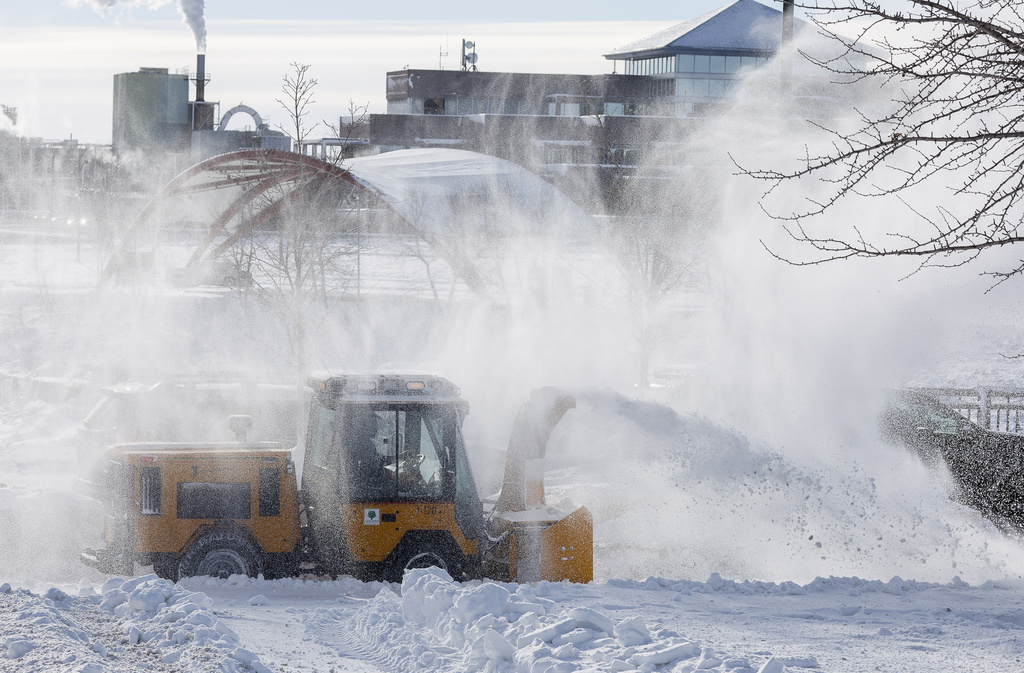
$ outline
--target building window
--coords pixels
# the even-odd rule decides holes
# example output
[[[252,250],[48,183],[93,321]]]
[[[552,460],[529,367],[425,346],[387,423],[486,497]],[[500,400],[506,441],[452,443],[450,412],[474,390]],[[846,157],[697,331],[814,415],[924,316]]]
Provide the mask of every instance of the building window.
[[[523,114],[524,105],[522,101],[508,100],[498,102],[500,114],[513,115]]]
[[[682,73],[734,74],[745,68],[750,68],[762,66],[767,62],[767,58],[751,56],[727,56],[680,54],[675,57],[674,72]]]
[[[678,78],[676,81],[676,95],[680,97],[688,97],[707,98],[710,94],[710,82],[713,80],[704,79]]]
[[[599,151],[599,161],[601,164],[621,167],[624,166],[636,165],[638,161],[639,157],[637,150],[633,149],[615,148],[605,148]]]
[[[484,99],[462,99],[450,100],[446,100],[446,114],[450,114],[463,115],[500,113],[502,104],[501,101],[491,101]]]
[[[675,96],[676,89],[675,84],[676,83],[675,79],[660,79],[652,81],[651,85],[651,93],[652,97],[671,97]]]
[[[589,107],[584,111],[582,103],[572,102],[549,102],[547,114],[553,116],[562,116],[579,117],[584,112],[589,114]]]
[[[545,147],[545,163],[550,164],[587,164],[593,162],[593,152],[590,147],[582,145],[560,145],[550,144]]]
[[[709,79],[709,97],[723,97],[727,96],[733,82],[732,80],[720,79]]]
[[[645,76],[670,73],[679,71],[678,57],[671,56],[636,60],[630,60],[624,61],[624,74],[631,75],[643,75]],[[692,55],[690,59],[692,62]]]
[[[428,115],[443,115],[445,112],[444,99],[434,98],[429,99],[424,99],[424,110],[423,114]]]
[[[623,103],[613,102],[605,102],[603,108],[605,115],[612,116],[621,116],[625,114],[625,106]]]

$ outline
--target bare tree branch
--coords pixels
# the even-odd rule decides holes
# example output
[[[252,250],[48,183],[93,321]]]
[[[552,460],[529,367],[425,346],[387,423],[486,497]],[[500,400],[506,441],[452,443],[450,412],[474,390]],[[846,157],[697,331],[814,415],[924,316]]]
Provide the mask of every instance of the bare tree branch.
[[[984,251],[1024,242],[1024,30],[1020,4],[1011,0],[976,0],[972,3],[949,0],[907,0],[898,10],[868,1],[801,3],[821,32],[843,46],[840,54],[827,57],[803,56],[827,73],[845,82],[877,82],[891,93],[889,106],[882,112],[855,110],[857,122],[850,131],[820,122],[813,124],[832,140],[822,151],[805,148],[803,158],[795,168],[739,167],[744,174],[767,183],[766,196],[785,184],[811,180],[818,185],[821,195],[776,212],[762,201],[766,214],[785,222],[789,236],[821,253],[802,265],[858,257],[922,257],[922,266],[960,266],[977,258]],[[906,206],[912,215],[906,227],[897,224],[882,234],[830,227],[824,236],[814,222],[841,202],[861,198],[892,198]],[[949,196],[932,203],[932,214],[910,205],[920,188],[939,184]],[[1000,282],[1024,272],[1023,264],[991,273]],[[853,38],[838,33],[853,27]]]

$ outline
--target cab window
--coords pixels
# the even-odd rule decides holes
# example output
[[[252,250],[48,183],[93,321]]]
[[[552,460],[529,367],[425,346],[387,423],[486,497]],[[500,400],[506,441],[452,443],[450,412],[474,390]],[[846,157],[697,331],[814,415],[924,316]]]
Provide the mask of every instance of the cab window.
[[[305,459],[307,463],[320,467],[328,467],[330,451],[334,430],[336,412],[313,401],[313,407],[308,430],[305,453]]]
[[[347,409],[343,423],[341,449],[345,466],[351,481],[351,499],[355,501],[384,500],[444,500],[447,489],[444,469],[452,460],[445,448],[445,434],[454,422],[454,416],[445,410],[423,405],[386,405],[373,406],[353,405]]]

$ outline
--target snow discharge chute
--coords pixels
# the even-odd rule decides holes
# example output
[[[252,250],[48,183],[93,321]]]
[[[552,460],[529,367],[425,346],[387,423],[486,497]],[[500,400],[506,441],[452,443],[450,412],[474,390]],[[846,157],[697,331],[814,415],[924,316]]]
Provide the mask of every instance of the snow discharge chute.
[[[509,575],[522,582],[537,580],[587,582],[593,580],[593,530],[592,515],[584,506],[565,516],[547,506],[544,499],[543,474],[547,443],[553,430],[567,412],[577,405],[572,395],[551,387],[534,390],[517,415],[510,438],[503,484],[491,525],[494,531],[508,538]]]

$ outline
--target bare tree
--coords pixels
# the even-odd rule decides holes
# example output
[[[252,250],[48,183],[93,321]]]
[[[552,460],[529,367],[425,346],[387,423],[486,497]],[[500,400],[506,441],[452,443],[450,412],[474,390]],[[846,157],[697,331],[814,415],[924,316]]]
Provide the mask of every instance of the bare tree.
[[[817,251],[808,260],[785,260],[800,265],[858,257],[917,257],[923,266],[960,266],[973,260],[987,250],[1024,242],[1024,53],[1024,21],[1019,3],[1014,0],[976,0],[972,3],[949,0],[909,0],[896,6],[861,0],[800,3],[822,32],[842,45],[841,54],[829,58],[805,57],[841,81],[881,83],[891,100],[880,112],[854,111],[856,123],[847,130],[817,122],[831,140],[823,150],[806,149],[798,165],[791,169],[742,167],[745,173],[770,184],[769,192],[785,184],[809,180],[816,183],[819,195],[794,208],[788,204],[780,211],[768,210],[769,215],[785,221],[790,236]],[[841,202],[864,197],[891,198],[907,206],[909,218],[877,235],[857,226],[843,230],[817,228],[815,219]],[[942,185],[949,197],[921,206],[917,189]],[[987,272],[1000,282],[1024,272],[1024,263]]]
[[[613,237],[615,257],[625,278],[630,321],[637,348],[637,369],[642,387],[649,385],[653,358],[659,342],[658,321],[666,300],[682,286],[694,278],[702,268],[702,259],[696,248],[686,249],[676,221],[657,216],[637,215],[624,218],[617,223],[618,229]]]
[[[337,126],[327,124],[339,143],[339,159],[349,158],[354,155],[357,148],[364,144],[357,141],[363,140],[369,124],[369,103],[363,104],[357,104],[353,99],[349,99],[346,115],[342,116]]]
[[[282,76],[282,98],[277,99],[278,103],[286,110],[289,118],[289,123],[287,127],[278,125],[280,129],[288,135],[296,145],[296,151],[303,152],[302,144],[317,126],[308,127],[306,121],[309,111],[309,107],[316,102],[313,97],[318,80],[309,76],[310,65],[296,62],[290,64],[293,71]]]
[[[354,249],[352,233],[354,218],[347,217],[347,206],[354,197],[353,185],[340,178],[336,170],[322,170],[323,164],[299,162],[296,175],[261,193],[252,205],[248,216],[260,223],[236,246],[235,257],[251,279],[253,297],[282,321],[288,337],[289,353],[283,353],[299,376],[304,376],[309,365],[310,342],[331,299],[345,292],[352,272],[350,260]],[[299,151],[314,127],[307,126],[306,119],[318,81],[309,75],[309,65],[292,62],[293,71],[283,76],[281,105],[290,117],[288,131]]]
[[[280,317],[288,333],[290,348],[289,358],[297,371],[304,372],[308,366],[310,341],[318,323],[333,298],[345,293],[352,275],[351,260],[354,249],[349,230],[350,221],[341,211],[350,185],[333,180],[323,180],[319,185],[295,185],[286,193],[267,196],[262,208],[279,208],[279,214],[239,243],[246,248],[244,258],[250,267],[255,298]],[[276,197],[284,203],[280,206],[270,205],[269,200]]]
[[[659,344],[659,323],[668,300],[681,289],[697,285],[706,279],[705,237],[715,210],[714,191],[701,184],[700,177],[693,175],[683,178],[668,179],[658,173],[657,167],[669,165],[673,158],[668,153],[649,146],[643,167],[628,165],[625,153],[607,157],[609,162],[615,162],[616,176],[607,187],[606,201],[614,206],[609,247],[625,282],[626,304],[637,350],[637,368],[641,385],[649,386],[653,360]]]

